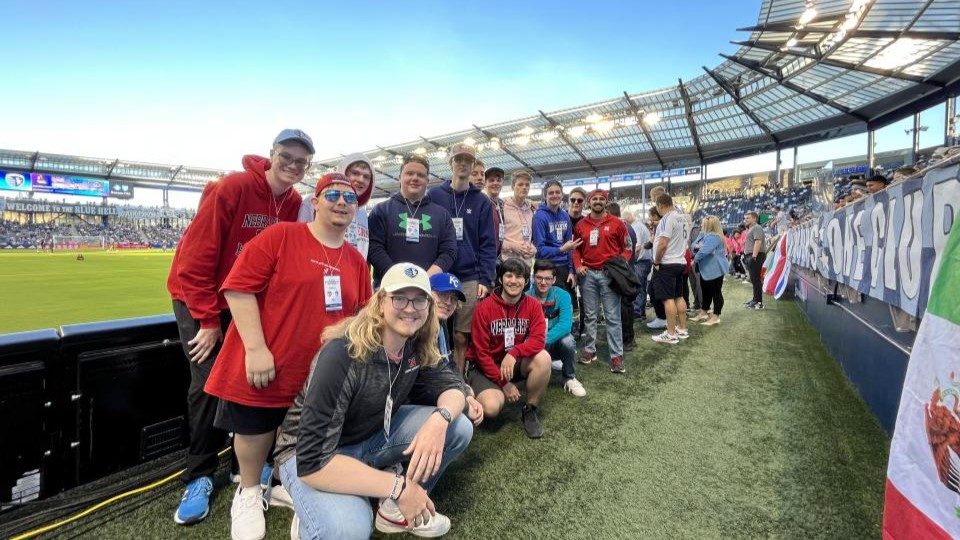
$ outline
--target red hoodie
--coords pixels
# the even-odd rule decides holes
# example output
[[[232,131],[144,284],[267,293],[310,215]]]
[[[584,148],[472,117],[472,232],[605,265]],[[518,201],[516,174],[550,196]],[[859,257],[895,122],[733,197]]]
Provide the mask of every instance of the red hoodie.
[[[502,387],[510,381],[503,380],[498,367],[508,352],[518,360],[532,357],[544,349],[547,328],[540,302],[529,295],[524,294],[517,304],[508,304],[497,291],[481,301],[476,307],[471,329],[471,343],[466,354],[467,359],[474,363],[488,379]],[[514,346],[509,352],[504,348],[504,328],[509,325],[514,327]]]
[[[607,260],[619,256],[630,261],[631,253],[629,247],[629,234],[626,228],[626,224],[619,218],[607,213],[600,220],[596,220],[590,215],[585,215],[576,225],[574,229],[574,238],[581,238],[583,241],[579,247],[574,250],[573,255],[574,266],[578,271],[582,266],[592,270],[602,270]],[[591,247],[590,242],[591,232],[595,230],[599,231],[597,245]]]
[[[219,289],[236,261],[244,245],[269,225],[281,221],[296,221],[302,198],[293,188],[277,198],[273,196],[265,175],[270,166],[268,158],[249,155],[242,159],[244,171],[231,174],[217,181],[214,187],[205,188],[195,217],[186,230],[178,246],[167,282],[167,288],[173,299],[181,301],[187,305],[192,317],[200,321],[202,328],[216,328],[220,326],[219,314],[229,308]]]

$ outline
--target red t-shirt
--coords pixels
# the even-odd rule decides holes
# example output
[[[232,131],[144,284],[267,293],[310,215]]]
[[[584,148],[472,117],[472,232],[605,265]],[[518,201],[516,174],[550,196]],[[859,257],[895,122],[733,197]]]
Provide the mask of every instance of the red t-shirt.
[[[355,314],[372,296],[370,280],[357,278],[369,274],[365,260],[356,249],[345,242],[339,249],[326,248],[313,236],[306,223],[279,223],[268,228],[246,245],[220,290],[254,294],[257,298],[265,342],[274,358],[276,377],[265,389],[259,389],[247,383],[244,346],[235,325],[231,323],[205,388],[207,393],[232,402],[259,407],[289,407],[305,383],[311,362],[320,347],[322,331],[328,326]],[[324,275],[340,275],[342,310],[331,312],[326,310]]]

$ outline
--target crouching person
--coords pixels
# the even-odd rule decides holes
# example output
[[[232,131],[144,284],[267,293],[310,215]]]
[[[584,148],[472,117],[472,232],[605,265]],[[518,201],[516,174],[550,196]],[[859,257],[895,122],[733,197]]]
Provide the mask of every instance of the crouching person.
[[[550,378],[551,362],[550,355],[545,349],[546,325],[540,303],[525,293],[529,268],[521,259],[511,258],[503,262],[498,270],[498,280],[502,286],[478,304],[472,324],[472,341],[466,359],[474,364],[475,368],[467,379],[483,409],[485,418],[499,416],[505,402],[519,402],[521,395],[515,383],[525,378],[527,386],[527,398],[522,410],[522,421],[524,429],[530,438],[539,438],[543,436],[538,410]]]
[[[461,413],[465,405],[465,388],[456,373],[439,365],[438,321],[426,270],[406,262],[392,266],[385,274],[380,289],[358,315],[327,329],[310,379],[286,417],[277,440],[276,462],[280,465],[281,480],[292,497],[297,515],[290,534],[294,538],[369,538],[373,527],[384,533],[406,532],[423,537],[439,537],[450,530],[450,519],[437,512],[428,494],[449,464],[465,450],[473,436],[473,425]],[[378,508],[372,509],[368,498],[379,499]],[[405,475],[397,465],[409,460]],[[428,407],[409,403],[436,403]]]
[[[571,298],[567,291],[554,285],[556,278],[556,265],[548,259],[540,259],[535,262],[533,270],[533,283],[527,293],[541,304],[547,329],[545,344],[547,351],[552,359],[552,368],[561,372],[565,390],[577,397],[585,396],[586,392],[581,382],[576,379],[576,343],[571,333],[573,316]]]

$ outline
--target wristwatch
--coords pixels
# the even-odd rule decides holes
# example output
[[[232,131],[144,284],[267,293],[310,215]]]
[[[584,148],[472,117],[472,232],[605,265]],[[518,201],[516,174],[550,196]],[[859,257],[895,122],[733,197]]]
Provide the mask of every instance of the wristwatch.
[[[448,423],[452,422],[452,416],[449,410],[443,407],[437,407],[434,411],[435,413],[439,413],[444,420]]]

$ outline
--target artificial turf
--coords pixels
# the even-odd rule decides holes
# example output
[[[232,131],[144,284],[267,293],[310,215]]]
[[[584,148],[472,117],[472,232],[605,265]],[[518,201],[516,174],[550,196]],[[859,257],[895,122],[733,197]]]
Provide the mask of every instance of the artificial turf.
[[[691,326],[691,338],[677,345],[653,344],[647,330],[637,323],[638,349],[626,356],[627,374],[612,375],[604,362],[577,368],[588,394],[581,400],[563,392],[555,376],[542,407],[545,437],[534,442],[523,435],[517,406],[508,407],[502,420],[479,427],[470,448],[447,472],[432,495],[439,510],[452,517],[451,538],[585,538],[596,539],[781,538],[879,538],[888,437],[848,382],[794,302],[769,300],[763,312],[742,309],[749,287],[729,280],[724,288],[728,301],[719,327]],[[134,538],[228,538],[231,492],[228,486],[216,495],[209,518],[187,529],[173,524],[172,517],[181,493],[176,481],[153,492],[124,501],[58,531],[61,537]],[[279,508],[268,511],[268,538],[288,538],[291,511]],[[223,472],[217,477],[221,488],[227,483]]]
[[[100,321],[172,313],[171,301],[165,285],[173,253],[156,251],[116,252],[95,251],[83,253],[85,260],[77,260],[77,252],[36,253],[31,251],[0,252],[0,288],[3,292],[0,308],[0,334],[56,327],[66,324]]]

